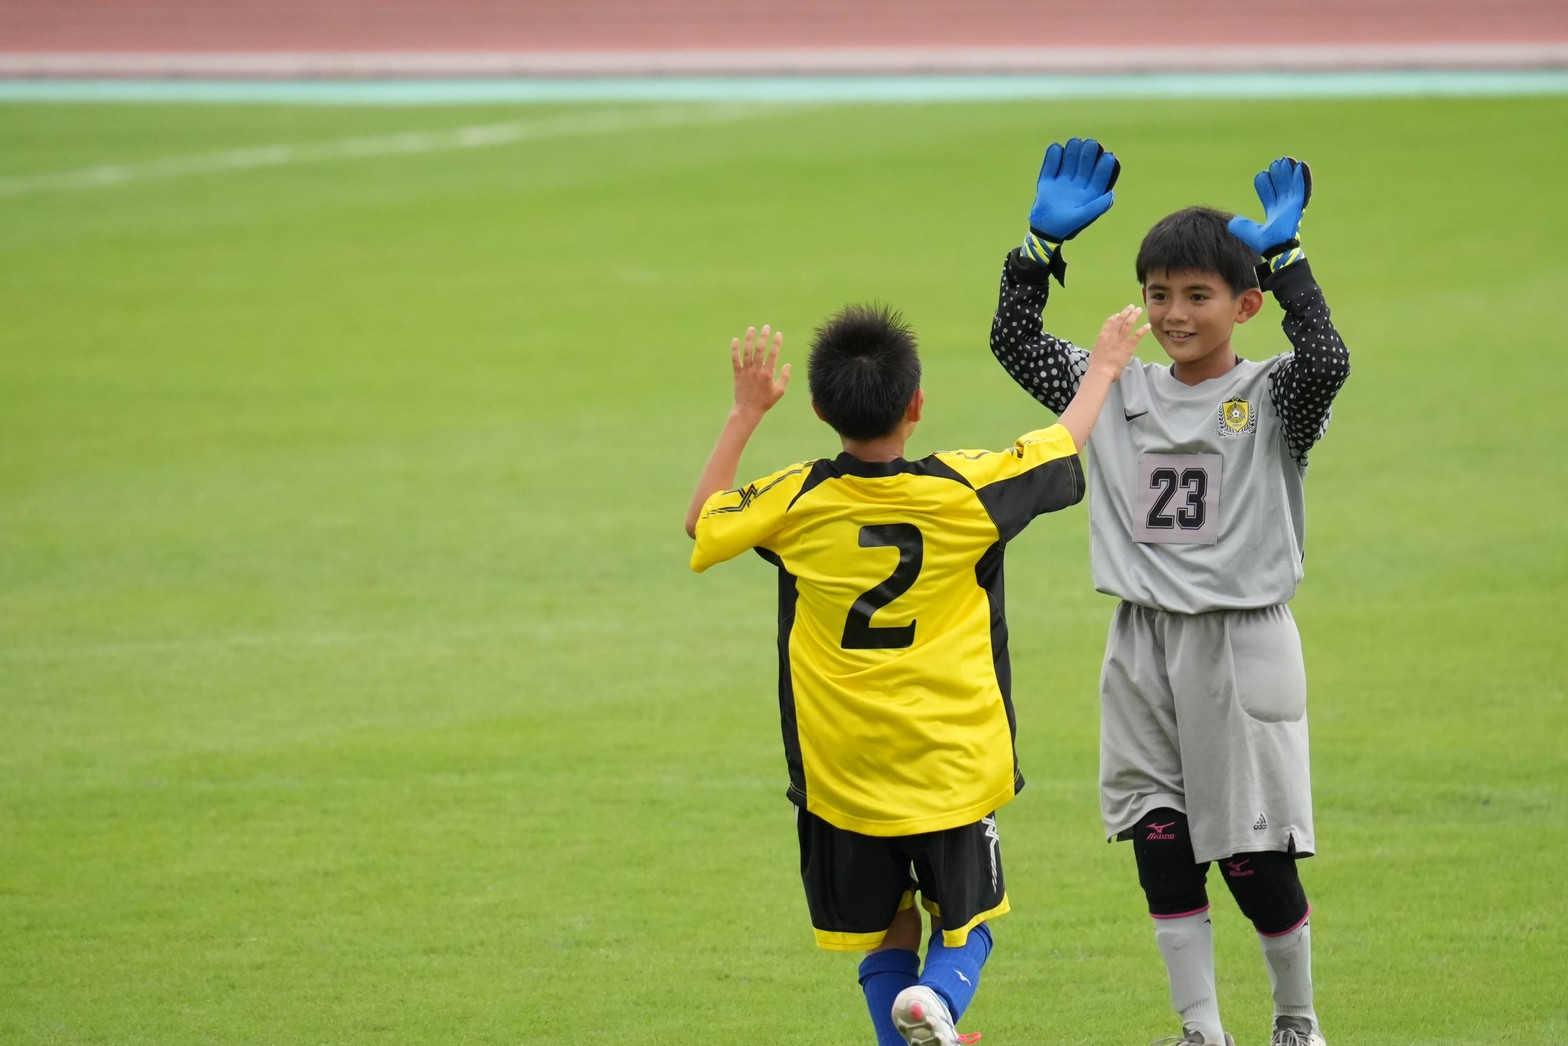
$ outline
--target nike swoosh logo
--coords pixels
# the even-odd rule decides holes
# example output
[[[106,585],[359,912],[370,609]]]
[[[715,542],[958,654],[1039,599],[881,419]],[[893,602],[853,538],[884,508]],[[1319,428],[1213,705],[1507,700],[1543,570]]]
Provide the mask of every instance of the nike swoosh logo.
[[[1145,410],[1140,412],[1132,413],[1124,412],[1124,417],[1126,421],[1131,421],[1144,416],[1150,411]]]

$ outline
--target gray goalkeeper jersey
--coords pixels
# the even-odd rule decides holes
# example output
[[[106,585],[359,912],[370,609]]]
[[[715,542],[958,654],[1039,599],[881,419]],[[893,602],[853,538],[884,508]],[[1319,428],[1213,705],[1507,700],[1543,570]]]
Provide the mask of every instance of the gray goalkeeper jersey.
[[[1328,309],[1305,261],[1270,276],[1265,284],[1284,308],[1283,327],[1295,350],[1261,362],[1242,360],[1223,376],[1190,387],[1176,380],[1168,366],[1133,360],[1109,395],[1088,447],[1092,571],[1096,589],[1140,605],[1182,613],[1264,607],[1289,602],[1302,576],[1305,521],[1303,486],[1308,452],[1327,428],[1332,400],[1349,373],[1348,353],[1330,321]],[[1070,402],[1086,369],[1088,351],[1043,333],[1039,317],[1047,296],[1044,272],[1014,255],[1007,262],[991,338],[992,350],[1017,382],[1057,414]]]

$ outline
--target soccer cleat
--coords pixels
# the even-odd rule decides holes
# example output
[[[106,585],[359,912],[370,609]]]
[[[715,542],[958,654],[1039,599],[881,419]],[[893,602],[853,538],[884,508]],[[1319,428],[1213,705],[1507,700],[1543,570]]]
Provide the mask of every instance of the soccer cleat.
[[[961,1042],[946,1005],[932,989],[921,985],[915,985],[901,991],[896,998],[892,1010],[893,1021],[897,1029],[909,1046],[958,1046]]]
[[[1149,1046],[1222,1046],[1205,1038],[1201,1032],[1195,1029],[1186,1029],[1183,1035],[1179,1037],[1169,1037],[1156,1040]],[[1236,1046],[1234,1038],[1228,1033],[1224,1033],[1223,1040],[1223,1046]]]
[[[1271,1046],[1326,1046],[1324,1038],[1313,1026],[1311,1021],[1297,1017],[1281,1016],[1276,1019],[1271,1039]]]

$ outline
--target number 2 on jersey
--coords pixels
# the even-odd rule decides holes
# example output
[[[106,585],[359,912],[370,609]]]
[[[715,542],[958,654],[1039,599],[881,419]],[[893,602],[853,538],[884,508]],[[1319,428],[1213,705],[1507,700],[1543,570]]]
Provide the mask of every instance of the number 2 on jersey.
[[[871,624],[872,616],[912,587],[921,569],[923,561],[923,539],[918,527],[905,522],[861,526],[858,543],[862,547],[895,547],[899,553],[899,561],[891,575],[859,596],[847,614],[841,645],[845,649],[901,649],[910,647],[914,641],[916,622],[894,626],[876,626]]]

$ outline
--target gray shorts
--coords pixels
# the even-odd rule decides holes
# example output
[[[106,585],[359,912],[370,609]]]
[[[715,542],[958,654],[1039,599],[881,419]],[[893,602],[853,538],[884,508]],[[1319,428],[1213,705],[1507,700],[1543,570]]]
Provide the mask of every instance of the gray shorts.
[[[1193,614],[1167,612],[1121,602],[1112,618],[1101,676],[1101,808],[1109,838],[1124,838],[1146,812],[1166,806],[1187,813],[1196,860],[1203,862],[1252,851],[1314,852],[1304,668],[1299,633],[1287,606]]]

